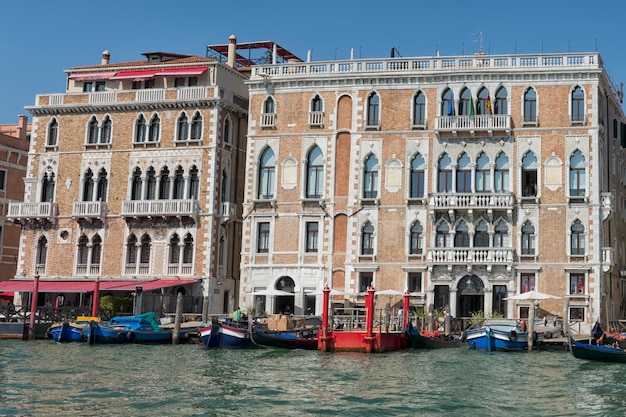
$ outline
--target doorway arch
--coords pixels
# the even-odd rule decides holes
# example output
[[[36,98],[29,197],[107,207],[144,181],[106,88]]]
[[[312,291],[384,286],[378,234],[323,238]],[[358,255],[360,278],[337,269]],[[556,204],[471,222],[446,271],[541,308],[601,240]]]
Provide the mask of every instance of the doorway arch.
[[[477,275],[466,275],[457,283],[457,317],[470,317],[472,312],[484,311],[484,283]]]
[[[295,306],[294,303],[294,295],[279,295],[275,297],[274,308],[274,314],[284,314],[286,315],[293,314]],[[294,294],[295,292],[295,282],[291,277],[287,276],[281,276],[276,282],[274,287],[276,291],[281,291],[288,292]]]

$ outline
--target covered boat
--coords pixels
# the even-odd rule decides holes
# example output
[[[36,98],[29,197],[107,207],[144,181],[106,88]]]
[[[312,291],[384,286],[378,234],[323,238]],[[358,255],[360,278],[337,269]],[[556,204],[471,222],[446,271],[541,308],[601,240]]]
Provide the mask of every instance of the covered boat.
[[[485,320],[483,324],[480,328],[470,329],[465,332],[465,338],[470,348],[488,351],[519,351],[528,349],[528,334],[526,330],[519,321],[507,319],[492,319],[490,320]]]
[[[112,318],[108,323],[97,323],[91,322],[84,332],[84,338],[90,342],[90,344],[97,343],[172,343],[172,329],[164,329],[159,326],[156,316],[152,311],[134,316],[121,316]],[[181,334],[181,338],[187,337]]]

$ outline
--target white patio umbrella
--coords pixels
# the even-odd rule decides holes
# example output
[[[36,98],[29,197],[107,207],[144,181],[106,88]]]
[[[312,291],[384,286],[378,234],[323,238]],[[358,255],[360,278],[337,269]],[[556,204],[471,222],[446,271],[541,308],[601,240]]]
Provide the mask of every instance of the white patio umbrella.
[[[261,290],[250,293],[248,293],[252,295],[267,296],[292,296],[296,294],[290,292],[274,289],[267,289],[265,290]]]
[[[533,290],[526,292],[512,296],[504,298],[506,300],[531,301],[535,301],[549,299],[560,299],[561,297],[556,296],[549,294],[540,292]]]
[[[391,289],[387,289],[385,290],[377,291],[376,290],[375,295],[385,295],[389,296],[404,295],[404,292],[402,291],[395,290]]]

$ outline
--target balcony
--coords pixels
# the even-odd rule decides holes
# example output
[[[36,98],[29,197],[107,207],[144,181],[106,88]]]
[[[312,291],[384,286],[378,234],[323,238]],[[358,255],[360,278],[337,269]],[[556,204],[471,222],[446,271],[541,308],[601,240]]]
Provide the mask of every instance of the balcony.
[[[220,218],[222,223],[224,223],[235,218],[236,216],[236,210],[237,206],[236,203],[228,202],[222,202],[220,208]]]
[[[614,202],[615,198],[612,192],[600,192],[602,220],[604,221],[607,220],[614,210]]]
[[[429,193],[430,199],[429,204],[431,208],[444,210],[455,209],[493,209],[506,210],[513,209],[515,201],[513,193],[494,193],[486,194],[464,193]]]
[[[322,128],[324,125],[324,112],[322,111],[313,111],[309,112],[309,127],[313,127]]]
[[[601,262],[603,271],[604,272],[606,273],[611,271],[613,267],[614,261],[614,249],[611,247],[603,247],[602,250],[602,258]]]
[[[451,133],[456,137],[459,132],[467,132],[473,137],[477,132],[482,133],[486,133],[490,136],[494,136],[494,131],[510,135],[511,129],[511,115],[476,115],[472,116],[466,115],[458,116],[440,116],[435,118],[435,132],[439,135],[442,133]]]
[[[493,265],[505,265],[509,271],[512,266],[514,258],[514,248],[428,248],[426,263],[431,271],[433,266],[446,265],[450,272],[454,265],[461,265],[466,266],[469,273],[473,266],[486,265],[488,271],[491,271]]]
[[[33,203],[21,202],[10,202],[9,205],[7,218],[15,222],[23,223],[32,222],[52,221],[56,219],[57,213],[57,207],[56,203],[50,202],[37,202]]]
[[[175,200],[127,200],[123,201],[121,214],[123,217],[140,218],[151,218],[162,217],[160,218],[174,217],[178,218],[185,217],[190,217],[196,219],[199,208],[198,201],[191,199],[177,199]]]
[[[72,216],[75,219],[104,219],[107,213],[107,203],[102,201],[73,201]]]
[[[276,122],[276,113],[262,113],[261,116],[260,123],[260,127],[266,129],[271,129],[275,128]]]

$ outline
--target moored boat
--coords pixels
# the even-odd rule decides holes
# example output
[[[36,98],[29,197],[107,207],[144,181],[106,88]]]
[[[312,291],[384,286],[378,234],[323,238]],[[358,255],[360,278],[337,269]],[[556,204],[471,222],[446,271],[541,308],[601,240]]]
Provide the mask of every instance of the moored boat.
[[[57,342],[84,342],[83,333],[85,329],[91,321],[99,322],[101,320],[97,317],[85,316],[80,316],[73,320],[65,320],[61,322],[52,324],[47,332],[48,337]]]
[[[461,338],[450,335],[442,335],[437,331],[430,332],[422,330],[421,331],[414,327],[411,327],[407,332],[408,336],[409,336],[412,347],[416,349],[429,349],[452,348],[460,347],[462,343]]]
[[[528,334],[519,322],[515,320],[503,319],[496,319],[492,320],[486,320],[480,328],[465,330],[465,338],[468,344],[469,348],[488,351],[517,351],[526,350],[528,346]]]
[[[247,326],[247,321],[238,326],[235,322],[227,321],[221,321],[214,319],[211,325],[200,329],[198,332],[201,343],[207,348],[254,348],[258,347],[252,342],[250,331]]]
[[[577,341],[569,334],[569,348],[575,358],[604,362],[609,362],[626,363],[626,336],[618,334],[606,334],[598,322],[592,328],[591,338],[587,342]]]
[[[318,347],[317,333],[316,329],[276,331],[254,329],[251,334],[253,343],[263,346],[287,349],[293,349],[316,350]]]
[[[83,333],[83,337],[92,344],[97,343],[171,343],[173,333],[171,329],[164,329],[159,326],[154,313],[150,312],[134,316],[122,316],[114,317],[107,323],[99,323],[91,322]],[[186,337],[186,333],[182,332],[181,338]]]

